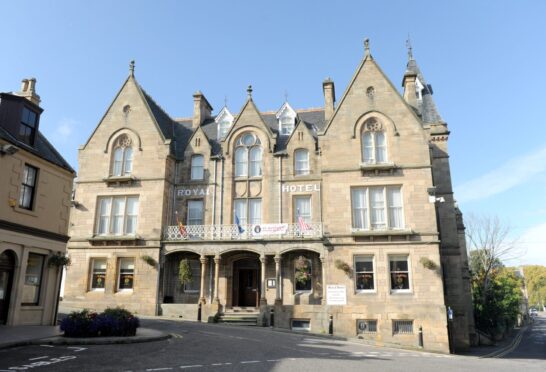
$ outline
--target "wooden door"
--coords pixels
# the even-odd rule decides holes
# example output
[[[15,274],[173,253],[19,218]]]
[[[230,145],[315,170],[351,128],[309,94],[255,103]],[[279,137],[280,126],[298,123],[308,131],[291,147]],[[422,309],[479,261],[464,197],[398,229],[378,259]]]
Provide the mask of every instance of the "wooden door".
[[[254,307],[257,305],[258,292],[257,279],[257,269],[239,269],[239,306]]]
[[[5,252],[0,255],[0,324],[6,324],[9,309],[11,289],[12,284],[13,280],[13,274],[15,261],[14,260],[13,255],[8,252]]]

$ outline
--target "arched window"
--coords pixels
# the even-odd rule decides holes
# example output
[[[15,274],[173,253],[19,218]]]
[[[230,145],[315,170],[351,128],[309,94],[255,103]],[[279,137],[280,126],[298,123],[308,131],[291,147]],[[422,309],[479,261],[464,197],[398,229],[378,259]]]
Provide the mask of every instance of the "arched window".
[[[204,156],[202,155],[194,155],[191,159],[191,180],[200,180],[204,179]]]
[[[310,173],[309,166],[309,152],[305,149],[297,149],[294,154],[294,171],[295,175],[306,175]]]
[[[131,145],[131,141],[128,136],[122,134],[116,141],[114,145],[113,155],[112,172],[111,171],[112,176],[126,176],[132,174],[133,156],[133,151]]]
[[[366,121],[362,135],[362,161],[367,164],[385,163],[388,161],[387,156],[387,148],[385,132],[383,131],[381,123],[374,118],[373,118]]]
[[[254,134],[246,133],[239,138],[236,144],[235,155],[235,177],[257,177],[262,175],[262,149],[260,140]]]

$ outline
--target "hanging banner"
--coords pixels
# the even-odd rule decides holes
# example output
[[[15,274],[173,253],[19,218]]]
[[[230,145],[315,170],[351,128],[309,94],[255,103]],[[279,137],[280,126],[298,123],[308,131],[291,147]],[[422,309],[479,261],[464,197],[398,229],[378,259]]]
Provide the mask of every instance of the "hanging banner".
[[[274,235],[285,235],[288,231],[288,224],[258,224],[252,226],[251,234],[255,237],[258,237]]]

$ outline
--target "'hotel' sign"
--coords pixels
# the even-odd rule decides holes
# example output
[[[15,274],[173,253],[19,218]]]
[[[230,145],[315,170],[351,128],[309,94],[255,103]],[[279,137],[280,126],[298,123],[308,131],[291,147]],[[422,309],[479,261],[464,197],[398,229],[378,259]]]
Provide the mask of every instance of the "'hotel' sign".
[[[319,184],[283,184],[281,190],[286,193],[291,192],[316,192],[320,191],[320,187]]]

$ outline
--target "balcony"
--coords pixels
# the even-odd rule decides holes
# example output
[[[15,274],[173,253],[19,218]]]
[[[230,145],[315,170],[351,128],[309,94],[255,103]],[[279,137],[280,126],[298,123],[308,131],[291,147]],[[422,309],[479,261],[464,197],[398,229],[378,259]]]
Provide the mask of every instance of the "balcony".
[[[322,238],[323,234],[322,223],[307,223],[307,227],[303,228],[298,224],[268,224],[226,225],[189,225],[185,226],[183,231],[177,226],[167,226],[164,231],[164,241],[220,241],[243,240],[274,240],[313,239]]]

